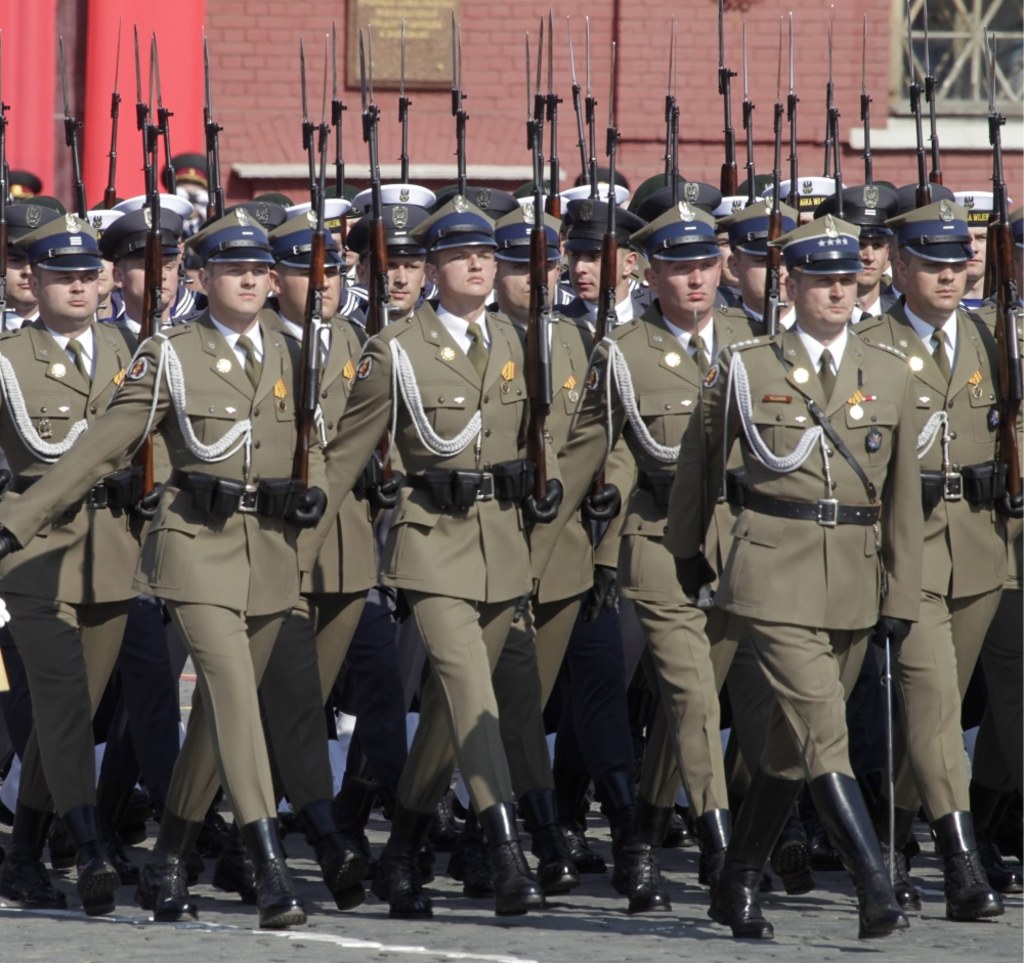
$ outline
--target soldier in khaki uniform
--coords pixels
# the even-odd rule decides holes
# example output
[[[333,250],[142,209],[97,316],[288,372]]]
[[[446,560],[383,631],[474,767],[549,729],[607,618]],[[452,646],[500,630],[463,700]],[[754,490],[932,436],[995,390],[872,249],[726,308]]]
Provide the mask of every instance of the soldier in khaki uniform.
[[[871,630],[879,619],[879,594],[887,629],[895,639],[917,617],[922,535],[911,373],[903,357],[865,344],[848,330],[859,268],[857,227],[829,216],[793,230],[779,239],[789,273],[787,289],[797,317],[796,328],[780,336],[739,345],[707,372],[697,414],[684,436],[669,511],[668,543],[677,557],[680,583],[691,594],[713,573],[700,551],[706,522],[690,486],[707,491],[708,505],[724,495],[725,461],[738,438],[745,473],[744,486],[729,497],[743,508],[732,529],[733,542],[718,583],[715,605],[742,620],[776,696],[764,751],[731,839],[722,875],[712,894],[711,918],[731,926],[736,938],[769,938],[774,934],[757,904],[762,869],[805,778],[819,813],[857,886],[861,937],[883,936],[908,924],[895,899],[869,817],[848,759],[844,690],[856,678]]]
[[[22,533],[23,552],[0,563],[0,583],[13,619],[10,630],[26,669],[36,722],[25,753],[11,845],[0,873],[0,895],[29,908],[63,908],[64,896],[53,888],[41,863],[41,853],[54,806],[63,819],[78,851],[78,892],[88,914],[110,913],[120,879],[98,842],[96,819],[96,773],[91,719],[118,656],[133,592],[131,581],[139,546],[129,527],[133,498],[128,477],[111,474],[125,463],[123,454],[48,521]],[[125,376],[132,350],[120,331],[93,323],[98,299],[99,252],[94,231],[73,214],[55,218],[20,238],[23,253],[32,266],[31,284],[39,302],[39,318],[0,341],[0,370],[4,400],[0,422],[0,443],[14,476],[4,503],[5,511],[16,512],[26,493],[82,434],[87,436]]]
[[[449,719],[456,757],[492,851],[498,913],[521,913],[544,902],[522,854],[511,811],[512,789],[490,677],[509,630],[516,603],[531,587],[530,559],[523,525],[555,516],[561,485],[549,478],[549,498],[534,501],[522,460],[527,414],[522,342],[514,328],[484,310],[495,275],[493,222],[461,196],[456,196],[417,229],[441,295],[438,310],[423,306],[367,343],[339,429],[340,442],[327,464],[333,490],[349,490],[372,451],[389,426],[407,477],[385,548],[382,580],[402,591],[426,645],[436,684],[424,694],[420,725],[402,778],[389,841],[373,889],[390,902],[392,916],[426,916],[432,911],[415,878],[412,864],[433,819],[434,807],[411,809],[410,798],[439,798],[448,785],[444,778],[425,793],[418,773],[447,773],[434,762],[448,750],[444,739],[429,741],[435,712]]]
[[[298,387],[285,341],[259,319],[269,287],[270,252],[265,233],[241,210],[212,224],[190,240],[202,258],[210,309],[195,321],[160,334],[142,344],[107,410],[87,437],[21,499],[0,509],[4,548],[9,552],[56,518],[134,450],[152,426],[161,429],[173,468],[144,542],[133,588],[163,598],[196,667],[202,699],[190,716],[188,735],[178,757],[152,863],[144,867],[136,900],[162,921],[196,914],[187,891],[184,864],[220,781],[229,792],[241,833],[254,863],[261,926],[283,926],[304,922],[306,912],[291,886],[276,833],[275,805],[255,689],[285,615],[298,599],[297,528],[317,523],[326,505],[323,464],[316,450],[310,460],[311,487],[303,493],[291,477]]]
[[[941,201],[888,221],[896,233],[895,284],[904,294],[896,308],[878,320],[861,322],[857,330],[865,339],[906,353],[915,378],[916,422],[921,438],[922,499],[926,512],[920,620],[900,648],[895,664],[902,695],[904,740],[896,780],[897,834],[892,842],[898,865],[898,894],[903,905],[919,910],[920,899],[901,854],[912,830],[920,795],[943,857],[948,918],[968,920],[1000,914],[1003,910],[980,865],[973,833],[960,719],[961,701],[1002,594],[1007,564],[1007,523],[996,511],[997,379],[996,346],[991,330],[978,318],[958,308],[967,280],[967,265],[971,252],[966,210],[948,201]]]

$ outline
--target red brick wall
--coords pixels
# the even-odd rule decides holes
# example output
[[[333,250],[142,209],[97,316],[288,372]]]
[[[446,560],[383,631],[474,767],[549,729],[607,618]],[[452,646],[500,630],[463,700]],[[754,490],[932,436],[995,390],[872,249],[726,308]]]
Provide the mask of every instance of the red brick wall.
[[[672,10],[678,18],[678,96],[681,108],[680,170],[688,177],[717,183],[722,159],[722,102],[717,91],[716,1],[698,0],[672,5],[641,0],[596,3],[562,0],[555,23],[555,87],[563,99],[559,116],[559,150],[565,186],[576,176],[578,166],[566,36],[566,14],[572,18],[577,68],[582,83],[584,15],[590,15],[594,93],[598,100],[599,153],[603,155],[608,103],[608,65],[611,39],[618,39],[617,102],[621,140],[619,167],[634,184],[662,168],[664,147],[663,108]],[[339,24],[339,58],[344,59],[344,6],[324,0],[285,3],[278,0],[207,0],[209,44],[225,177],[235,162],[301,162],[298,49],[300,35],[306,40],[312,111],[317,113],[323,38],[335,16]],[[549,11],[548,1],[467,0],[462,4],[463,86],[468,95],[468,164],[526,164],[524,34],[529,28],[535,57],[539,19]],[[872,126],[884,127],[888,111],[890,46],[902,39],[888,34],[890,0],[835,4],[834,78],[841,125],[845,182],[862,181],[861,155],[849,147],[850,129],[859,128],[862,14],[869,16],[868,86],[872,99]],[[741,23],[747,22],[749,83],[754,112],[756,170],[769,173],[772,162],[772,106],[775,98],[779,18],[792,9],[791,0],[747,0],[745,9],[726,13],[726,63],[740,75],[733,79],[732,108],[741,181],[745,154],[742,114]],[[801,174],[820,174],[823,166],[824,92],[827,75],[826,37],[829,6],[823,2],[798,6],[795,28]],[[454,130],[448,90],[411,89],[410,155],[413,163],[449,163],[454,180]],[[978,151],[943,150],[942,163],[947,186],[979,189],[991,182],[991,155],[983,139]],[[401,149],[395,91],[379,90],[381,163],[396,163]],[[916,178],[914,151],[885,152],[874,146],[874,177],[903,184]],[[350,164],[365,165],[366,151],[359,129],[359,90],[345,89],[345,155]],[[1006,179],[1013,194],[1020,194],[1024,168],[1020,149],[1006,152]],[[233,179],[227,188],[234,198],[271,186]],[[447,42],[436,52],[440,62],[449,63]],[[783,167],[787,170],[788,140],[783,149]],[[301,194],[301,181],[286,186]]]

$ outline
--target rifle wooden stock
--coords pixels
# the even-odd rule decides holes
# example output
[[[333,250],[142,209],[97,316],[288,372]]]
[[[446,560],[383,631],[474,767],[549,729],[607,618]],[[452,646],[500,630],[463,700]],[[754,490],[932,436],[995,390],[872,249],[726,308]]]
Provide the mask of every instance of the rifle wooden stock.
[[[531,295],[530,313],[526,336],[526,362],[525,373],[530,409],[530,415],[527,432],[527,458],[535,464],[534,496],[539,499],[546,495],[547,477],[545,443],[545,422],[552,402],[551,361],[546,321],[548,309],[547,262],[546,237],[543,229],[533,228],[530,240],[530,273]]]
[[[322,231],[314,233],[310,254],[310,269],[300,354],[299,395],[296,414],[297,430],[295,451],[293,457],[292,476],[308,487],[308,468],[311,439],[318,402],[320,363],[319,331],[323,316],[322,307],[325,282],[326,241]]]
[[[386,324],[388,296],[387,281],[388,262],[384,224],[382,218],[372,220],[370,228],[370,273],[368,286],[369,300],[367,311],[366,331],[371,337],[380,333]],[[392,468],[389,456],[390,442],[389,434],[385,431],[376,447],[382,466],[382,479],[388,482],[392,476]]]
[[[767,255],[767,265],[763,317],[766,334],[771,337],[778,333],[778,320],[781,300],[780,279],[782,256],[779,248],[769,245]],[[782,220],[781,209],[776,205],[769,215],[769,241],[773,240],[782,235]]]
[[[616,292],[618,276],[618,241],[615,235],[606,233],[602,241],[600,276],[600,287],[599,304],[595,322],[595,346],[603,340],[616,321]]]
[[[155,218],[147,234],[144,261],[144,286],[142,316],[140,320],[140,342],[152,337],[159,329],[163,310],[162,295],[163,254],[158,218]],[[144,495],[149,494],[155,486],[152,436],[148,433],[136,452],[133,463],[142,470],[142,490]]]

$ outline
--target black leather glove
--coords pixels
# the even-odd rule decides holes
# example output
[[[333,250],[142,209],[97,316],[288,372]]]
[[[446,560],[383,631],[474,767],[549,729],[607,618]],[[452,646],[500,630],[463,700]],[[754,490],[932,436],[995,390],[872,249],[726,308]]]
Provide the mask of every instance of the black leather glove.
[[[390,478],[366,488],[366,496],[372,508],[376,511],[391,509],[396,506],[399,492],[405,481],[405,475],[398,471],[393,471]]]
[[[523,514],[528,522],[544,524],[552,522],[557,516],[563,493],[562,483],[555,479],[549,479],[547,483],[546,492],[543,498],[537,500],[531,493],[523,502]]]
[[[152,491],[140,498],[132,507],[131,511],[134,516],[144,521],[148,521],[152,520],[156,513],[164,488],[162,484],[156,484]]]
[[[302,495],[296,507],[286,516],[286,520],[300,528],[310,528],[315,526],[321,519],[327,507],[327,496],[319,487],[311,487]]]
[[[401,623],[408,619],[411,615],[411,609],[405,594],[400,588],[395,592],[394,601],[395,606],[394,615],[396,622]]]
[[[887,639],[890,643],[892,655],[897,656],[903,642],[909,634],[913,626],[912,622],[902,619],[889,616],[880,616],[870,634],[870,640],[872,644],[884,649]]]
[[[677,579],[685,594],[693,599],[697,597],[702,586],[711,582],[715,579],[716,573],[702,553],[697,554],[684,559],[676,558],[675,562]]]
[[[998,513],[1005,518],[1018,519],[1024,517],[1024,492],[1014,498],[1007,494],[1001,499],[994,503]]]
[[[13,479],[13,473],[8,469],[4,468],[0,470],[0,498],[6,493]]]
[[[614,608],[618,598],[617,569],[597,564],[594,570],[594,582],[583,601],[583,621],[592,622],[603,611],[608,611]]]
[[[611,521],[618,515],[621,508],[621,494],[615,484],[607,483],[599,490],[589,492],[582,502],[581,511],[583,518],[590,521],[601,522]]]
[[[22,546],[11,532],[5,529],[0,529],[0,559],[4,558],[16,551],[20,550]]]

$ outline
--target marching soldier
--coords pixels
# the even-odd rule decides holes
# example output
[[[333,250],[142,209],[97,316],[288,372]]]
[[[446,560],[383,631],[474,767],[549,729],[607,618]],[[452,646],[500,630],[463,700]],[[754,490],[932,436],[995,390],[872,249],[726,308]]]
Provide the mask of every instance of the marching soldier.
[[[203,258],[210,309],[194,323],[169,329],[142,344],[108,408],[86,439],[26,495],[0,509],[2,552],[7,555],[74,503],[99,478],[120,464],[154,426],[162,430],[173,469],[144,543],[133,588],[162,598],[195,664],[203,700],[195,706],[176,766],[152,861],[143,870],[136,900],[162,921],[196,914],[187,890],[185,863],[222,775],[254,865],[261,926],[279,927],[305,922],[303,904],[291,887],[277,835],[274,799],[255,689],[286,613],[298,600],[297,528],[316,524],[326,506],[322,462],[311,456],[309,490],[290,477],[296,436],[294,400],[299,395],[284,339],[259,320],[269,288],[270,250],[265,234],[242,210],[211,224],[190,241]]]
[[[955,203],[965,208],[972,255],[967,263],[965,291],[962,300],[962,307],[967,310],[974,311],[982,307],[984,299],[987,253],[988,225],[993,213],[994,196],[992,191],[955,191],[954,195]]]
[[[905,635],[918,612],[921,530],[911,371],[902,356],[867,345],[848,329],[860,266],[856,227],[828,215],[779,238],[788,271],[787,292],[796,312],[796,327],[778,337],[739,344],[707,372],[697,412],[683,439],[668,514],[668,545],[676,556],[680,584],[690,596],[714,574],[701,552],[706,518],[691,490],[706,491],[709,504],[723,495],[725,463],[737,440],[743,460],[744,484],[729,496],[742,510],[733,528],[733,544],[718,581],[715,605],[740,618],[776,694],[763,753],[734,830],[708,915],[731,927],[736,938],[771,938],[773,929],[760,912],[758,892],[763,868],[805,778],[816,806],[857,887],[861,937],[883,936],[908,924],[894,896],[865,804],[849,764],[843,694],[857,676],[872,627],[879,621],[879,590],[883,589],[882,620],[894,642]]]
[[[1004,911],[980,864],[973,832],[959,709],[988,628],[999,605],[1007,570],[1007,525],[997,511],[997,358],[993,333],[980,319],[960,309],[972,250],[966,209],[945,200],[889,220],[896,235],[896,285],[904,293],[898,306],[883,317],[857,326],[865,339],[906,353],[914,375],[916,423],[920,435],[921,499],[925,509],[924,562],[919,621],[901,645],[895,663],[902,694],[904,737],[895,788],[896,832],[889,854],[897,863],[897,893],[903,906],[919,910],[921,902],[902,853],[913,827],[920,794],[942,854],[948,919],[968,920],[998,915]]]
[[[19,239],[34,231],[45,224],[63,215],[52,207],[26,202],[13,204],[6,208],[8,236],[6,287],[6,302],[2,324],[3,331],[17,330],[24,323],[35,319],[38,314],[38,298],[31,280],[31,264],[26,253],[18,243]]]

